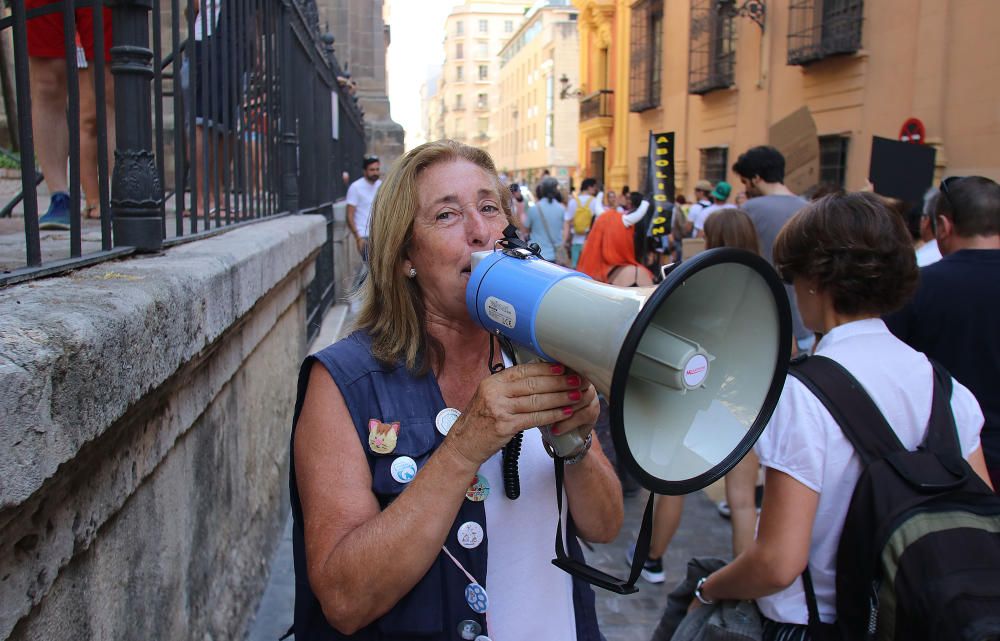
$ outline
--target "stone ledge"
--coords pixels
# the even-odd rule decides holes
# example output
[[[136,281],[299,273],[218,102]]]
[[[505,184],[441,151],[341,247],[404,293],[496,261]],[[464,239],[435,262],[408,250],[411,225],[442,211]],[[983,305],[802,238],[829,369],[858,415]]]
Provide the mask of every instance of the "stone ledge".
[[[64,277],[36,281],[0,291],[0,441],[7,445],[0,449],[0,512],[24,502],[62,465],[124,415],[131,406],[208,347],[290,273],[312,257],[325,240],[324,216],[292,216],[260,223],[171,249],[160,255],[101,264]]]

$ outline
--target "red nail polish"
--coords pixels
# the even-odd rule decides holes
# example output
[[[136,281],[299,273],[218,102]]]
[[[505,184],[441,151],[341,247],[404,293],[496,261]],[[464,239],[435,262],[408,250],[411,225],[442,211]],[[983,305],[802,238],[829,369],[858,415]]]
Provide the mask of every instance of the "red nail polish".
[[[579,386],[581,382],[580,377],[576,375],[572,375],[567,377],[567,384],[574,386]]]
[[[556,364],[550,367],[550,371],[554,374],[560,374],[564,373],[565,369],[564,365]]]
[[[569,416],[573,414],[573,408],[569,407],[564,407],[563,406],[562,411],[564,415]]]
[[[579,401],[582,396],[581,392],[578,390],[573,390],[567,393],[569,397],[571,401]]]

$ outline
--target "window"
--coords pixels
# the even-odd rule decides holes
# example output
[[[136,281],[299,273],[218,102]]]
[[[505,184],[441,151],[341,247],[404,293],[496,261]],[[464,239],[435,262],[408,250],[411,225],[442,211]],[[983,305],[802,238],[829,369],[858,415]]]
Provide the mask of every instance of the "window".
[[[819,178],[820,184],[843,188],[845,184],[848,138],[840,135],[819,136],[820,161]]]
[[[477,42],[476,45],[476,54],[477,58],[489,58],[488,47],[488,42]]]
[[[455,23],[455,35],[460,36],[464,35],[464,22],[460,20]]]
[[[489,70],[488,65],[478,65],[478,76],[479,80],[488,80],[489,74]]]
[[[480,19],[478,22],[478,29],[479,33],[488,33],[488,20],[484,19]]]
[[[488,133],[488,118],[484,117],[479,117],[477,120],[477,132],[480,137],[487,137]]]
[[[545,133],[545,147],[554,147],[554,113],[550,113],[546,116]]]
[[[863,14],[863,0],[791,0],[789,10],[788,55],[787,62],[792,65],[805,65],[832,55],[852,53],[860,49]]]
[[[662,26],[663,4],[662,0],[640,0],[632,5],[631,20],[632,37],[630,51],[630,111],[639,112],[659,106],[662,63]],[[604,89],[603,85],[597,89]]]
[[[701,149],[700,178],[707,180],[713,183],[726,179],[727,171],[728,149],[725,147],[713,147]]]
[[[456,73],[455,75],[456,81],[460,82],[464,80],[464,67],[460,65],[456,67]]]
[[[514,28],[513,24],[514,26],[513,20],[505,20],[504,25],[504,32],[507,33],[513,33]]]
[[[488,93],[479,93],[477,96],[477,109],[488,109]]]
[[[732,3],[719,0],[691,0],[691,24],[689,65],[689,92],[693,94],[704,94],[716,89],[727,88],[733,84],[734,75],[735,45],[734,14],[729,10]]]
[[[463,43],[459,42],[460,43],[456,43],[455,52],[455,59],[462,59],[464,56],[464,52]]]
[[[454,110],[459,111],[464,110],[464,105],[463,94],[459,93],[455,95]]]

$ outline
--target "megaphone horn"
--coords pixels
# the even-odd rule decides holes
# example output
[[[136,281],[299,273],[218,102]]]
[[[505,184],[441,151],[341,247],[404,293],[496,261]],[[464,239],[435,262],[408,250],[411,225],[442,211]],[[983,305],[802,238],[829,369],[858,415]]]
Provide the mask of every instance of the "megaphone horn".
[[[770,418],[784,382],[791,346],[791,325],[788,298],[772,267],[758,256],[745,251],[725,248],[703,252],[672,270],[658,286],[627,288],[598,283],[585,275],[542,260],[527,249],[509,248],[473,254],[473,269],[466,292],[468,312],[485,330],[504,336],[530,356],[560,362],[586,376],[609,401],[612,437],[619,458],[644,487],[660,494],[685,494],[706,486],[723,476],[748,452]],[[579,436],[572,432],[549,441],[560,457],[578,448]]]

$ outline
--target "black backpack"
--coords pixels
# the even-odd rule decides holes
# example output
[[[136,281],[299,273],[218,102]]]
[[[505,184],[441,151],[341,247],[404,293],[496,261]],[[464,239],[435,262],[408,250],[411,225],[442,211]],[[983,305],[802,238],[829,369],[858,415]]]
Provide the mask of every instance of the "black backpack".
[[[789,371],[812,391],[830,412],[860,457],[863,469],[851,500],[836,556],[836,625],[843,640],[957,640],[980,641],[1000,639],[1000,500],[963,459],[950,404],[952,385],[951,376],[934,361],[934,395],[925,441],[914,451],[906,451],[862,385],[836,361],[815,355],[792,365]]]

